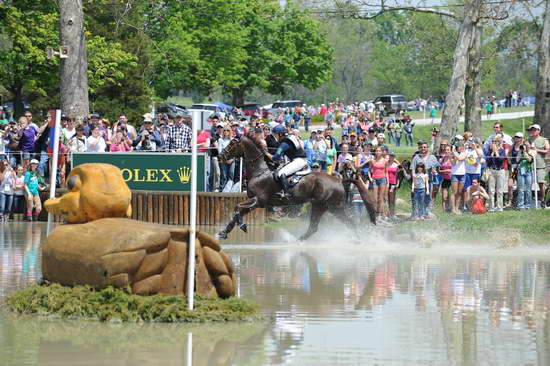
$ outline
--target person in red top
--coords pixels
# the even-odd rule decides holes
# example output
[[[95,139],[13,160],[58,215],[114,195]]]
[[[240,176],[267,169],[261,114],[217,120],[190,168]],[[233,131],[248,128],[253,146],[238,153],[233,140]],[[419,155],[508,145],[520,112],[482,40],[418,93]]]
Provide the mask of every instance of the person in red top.
[[[207,130],[202,130],[198,132],[197,139],[197,152],[207,152],[210,147],[210,140],[211,136],[209,131]]]

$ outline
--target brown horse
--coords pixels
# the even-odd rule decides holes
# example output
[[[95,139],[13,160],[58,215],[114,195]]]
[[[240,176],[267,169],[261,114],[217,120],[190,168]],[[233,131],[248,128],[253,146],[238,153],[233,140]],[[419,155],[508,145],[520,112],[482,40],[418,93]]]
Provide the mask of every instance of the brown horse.
[[[225,239],[237,223],[243,231],[247,232],[247,226],[243,222],[243,216],[257,208],[261,208],[293,205],[311,202],[311,214],[309,227],[306,233],[301,236],[299,240],[305,240],[317,231],[320,220],[324,213],[328,211],[341,220],[356,233],[356,229],[345,212],[346,206],[344,184],[342,179],[320,172],[311,173],[305,176],[291,189],[292,197],[279,198],[277,194],[281,189],[280,185],[275,179],[272,172],[267,165],[261,147],[261,143],[253,133],[249,133],[238,140],[234,138],[221,153],[219,159],[226,161],[233,158],[243,158],[245,168],[249,175],[247,190],[248,200],[237,205],[232,220],[227,224],[226,228],[218,233],[219,238]],[[376,220],[375,211],[366,194],[362,194],[363,200],[369,214],[370,220],[374,225]],[[359,190],[365,190],[365,186],[358,184],[356,180],[349,180],[357,185]]]

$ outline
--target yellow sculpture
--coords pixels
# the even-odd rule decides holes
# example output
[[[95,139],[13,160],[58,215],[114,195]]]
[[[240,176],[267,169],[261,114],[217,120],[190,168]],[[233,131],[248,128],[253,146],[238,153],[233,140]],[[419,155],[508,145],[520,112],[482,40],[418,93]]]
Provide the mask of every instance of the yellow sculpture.
[[[46,210],[55,215],[63,216],[68,223],[84,223],[102,218],[115,217],[131,217],[131,192],[124,180],[118,167],[108,164],[90,163],[78,166],[73,169],[67,179],[67,186],[68,192],[60,198],[53,198],[46,201],[45,206]]]
[[[42,268],[44,279],[64,285],[88,285],[99,288],[111,286],[123,288],[129,287],[133,293],[144,295],[152,294],[181,295],[185,294],[187,287],[188,230],[172,226],[147,223],[125,218],[131,214],[131,192],[122,178],[120,169],[108,164],[84,164],[73,169],[67,181],[68,191],[63,197],[46,200],[45,207],[51,213],[64,216],[70,224],[56,227],[46,239],[42,247]],[[235,295],[236,280],[231,261],[215,238],[198,230],[195,251],[195,276],[196,292],[202,294],[216,294],[223,298]]]

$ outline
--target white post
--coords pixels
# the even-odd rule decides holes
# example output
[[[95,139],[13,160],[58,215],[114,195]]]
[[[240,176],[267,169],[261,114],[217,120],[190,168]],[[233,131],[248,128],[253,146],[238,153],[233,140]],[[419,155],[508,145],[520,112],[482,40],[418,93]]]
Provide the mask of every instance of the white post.
[[[50,194],[49,198],[55,198],[57,172],[58,158],[59,146],[59,142],[61,127],[61,110],[56,110],[54,132],[53,155],[52,154],[50,173]],[[53,222],[53,217],[52,213],[48,213],[47,232],[48,236],[52,228]]]
[[[525,131],[525,120],[526,119],[522,118],[522,131]]]
[[[193,361],[192,363],[193,357],[192,359],[193,353],[193,342],[192,333],[190,332],[188,333],[187,348],[187,366],[192,366]]]
[[[243,158],[240,158],[240,181],[239,179],[240,191],[242,194],[243,190]]]
[[[189,238],[189,247],[187,285],[188,309],[193,311],[194,305],[195,268],[195,250],[196,228],[196,207],[197,185],[197,127],[200,117],[200,111],[192,110],[192,135],[191,144],[192,148],[191,171],[191,184],[190,207]]]
[[[535,185],[535,209],[537,209],[539,208],[538,201],[538,197],[539,185],[537,179],[537,163],[538,151],[535,151],[535,154],[533,162],[533,169],[532,174]]]

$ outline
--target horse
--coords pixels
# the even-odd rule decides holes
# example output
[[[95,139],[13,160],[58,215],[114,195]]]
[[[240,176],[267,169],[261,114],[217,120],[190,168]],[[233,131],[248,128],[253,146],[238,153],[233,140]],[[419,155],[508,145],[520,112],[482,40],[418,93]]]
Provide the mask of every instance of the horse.
[[[262,150],[262,143],[254,133],[249,133],[238,139],[233,139],[219,155],[220,161],[226,161],[235,158],[243,158],[245,168],[249,175],[247,190],[248,200],[238,204],[235,208],[235,214],[224,230],[220,231],[217,235],[219,239],[226,239],[228,234],[232,231],[235,225],[239,224],[240,229],[247,232],[247,225],[242,221],[245,215],[257,208],[263,208],[301,204],[311,202],[311,212],[309,226],[306,232],[299,239],[306,240],[318,230],[318,225],[323,215],[328,211],[343,222],[356,233],[356,228],[351,222],[345,211],[346,206],[343,180],[322,172],[313,172],[303,176],[299,182],[291,188],[291,196],[280,197],[276,194],[281,190],[281,186],[275,178],[273,173],[267,165],[265,155]],[[365,192],[363,200],[372,223],[376,225],[376,213]],[[357,185],[359,190],[365,190],[364,185],[358,185],[356,180],[349,180]]]

